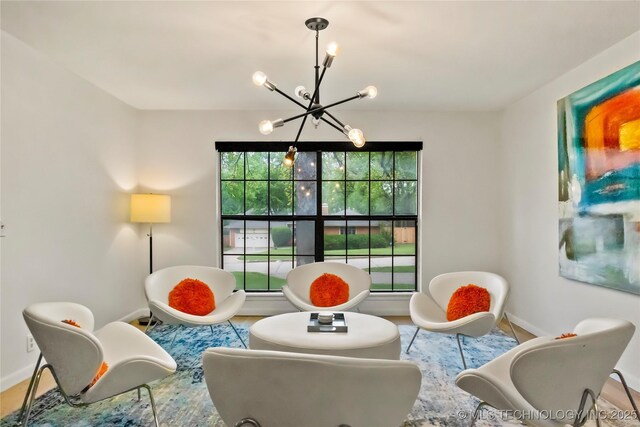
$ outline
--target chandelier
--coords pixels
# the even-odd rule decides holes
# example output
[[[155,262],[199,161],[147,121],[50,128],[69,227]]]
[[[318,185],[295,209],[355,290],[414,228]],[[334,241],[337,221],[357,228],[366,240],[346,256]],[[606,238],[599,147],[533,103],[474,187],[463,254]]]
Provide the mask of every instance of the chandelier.
[[[334,42],[327,46],[325,57],[322,63],[322,70],[320,70],[318,50],[319,31],[324,30],[329,24],[328,20],[318,17],[314,17],[305,21],[306,27],[315,32],[315,45],[316,59],[314,69],[314,88],[312,92],[308,91],[304,86],[297,86],[294,91],[295,96],[309,103],[306,105],[280,90],[273,82],[269,81],[266,74],[261,71],[256,71],[253,75],[253,82],[258,86],[263,86],[269,90],[278,93],[305,110],[304,112],[285,119],[280,118],[275,120],[264,120],[259,123],[259,131],[265,135],[271,134],[275,128],[282,127],[286,123],[302,118],[296,137],[285,156],[283,164],[290,166],[294,165],[298,141],[309,116],[313,117],[311,121],[317,127],[321,121],[326,123],[348,137],[353,144],[359,148],[365,145],[365,138],[362,130],[350,126],[342,122],[327,110],[332,107],[357,99],[368,98],[375,98],[378,90],[373,86],[369,86],[359,91],[354,95],[336,102],[325,105],[320,104],[320,87],[327,69],[331,67],[332,63],[338,52],[338,45]]]

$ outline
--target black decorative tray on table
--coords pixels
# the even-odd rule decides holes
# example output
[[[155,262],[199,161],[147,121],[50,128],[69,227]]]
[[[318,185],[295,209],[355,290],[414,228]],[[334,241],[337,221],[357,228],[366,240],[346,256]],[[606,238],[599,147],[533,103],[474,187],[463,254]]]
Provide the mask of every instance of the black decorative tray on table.
[[[320,323],[318,320],[318,313],[314,312],[310,313],[310,317],[307,329],[308,332],[325,332],[344,333],[348,332],[348,326],[345,317],[344,313],[334,313],[333,321],[330,323]]]

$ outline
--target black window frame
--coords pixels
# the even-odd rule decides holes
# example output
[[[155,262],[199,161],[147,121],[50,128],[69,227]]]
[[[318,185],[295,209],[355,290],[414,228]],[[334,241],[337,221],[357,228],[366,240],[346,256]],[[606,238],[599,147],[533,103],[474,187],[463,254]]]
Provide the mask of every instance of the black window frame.
[[[220,191],[218,195],[220,227],[220,247],[221,267],[224,268],[224,221],[240,220],[245,221],[261,221],[266,222],[270,231],[272,222],[311,221],[315,222],[315,255],[294,253],[292,244],[292,268],[295,267],[296,257],[314,256],[314,262],[324,262],[324,222],[329,221],[344,221],[349,228],[349,221],[368,221],[370,230],[372,221],[390,221],[392,237],[394,236],[396,224],[406,221],[415,224],[414,254],[400,256],[414,257],[414,289],[394,289],[394,273],[392,276],[391,289],[371,290],[376,293],[412,292],[418,290],[419,250],[418,241],[420,223],[419,218],[419,207],[421,180],[418,157],[423,145],[422,141],[368,141],[364,147],[358,148],[346,141],[315,141],[298,143],[298,152],[315,152],[317,157],[316,164],[316,213],[312,215],[298,215],[292,210],[291,215],[275,215],[268,212],[264,215],[230,214],[222,214],[222,183],[228,179],[222,180],[222,153],[230,153],[281,152],[283,157],[291,143],[282,141],[274,142],[242,141],[215,141],[215,147],[218,152],[218,182]],[[418,152],[416,159],[416,214],[396,214],[394,208],[391,215],[372,215],[370,210],[367,215],[327,215],[322,213],[322,186],[323,182],[322,165],[322,152]],[[264,257],[267,261],[267,290],[246,289],[246,259],[244,266],[244,290],[253,293],[265,293],[280,292],[279,288],[271,289],[269,284],[271,260],[271,254]],[[415,181],[413,180],[396,180],[395,173],[391,180],[394,186],[397,181]],[[349,257],[348,251],[345,246],[344,260],[348,263]],[[243,252],[238,255],[247,256],[245,239]],[[369,268],[371,268],[372,253],[368,253]],[[396,255],[392,254],[392,273]],[[292,172],[290,179],[292,183],[296,181]],[[372,182],[371,176],[365,180],[357,180]],[[345,172],[344,183],[348,182]],[[345,210],[347,196],[345,190]],[[247,183],[246,175],[242,181]],[[266,181],[272,182],[269,176]],[[246,195],[244,201],[246,208]]]

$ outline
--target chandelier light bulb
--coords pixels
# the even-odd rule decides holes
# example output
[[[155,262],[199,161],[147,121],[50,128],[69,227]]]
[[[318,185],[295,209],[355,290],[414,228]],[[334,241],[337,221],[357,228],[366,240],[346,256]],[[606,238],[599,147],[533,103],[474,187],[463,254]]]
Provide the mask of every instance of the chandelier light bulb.
[[[260,133],[264,135],[268,135],[272,133],[274,128],[273,123],[269,120],[264,120],[259,123],[259,129]]]
[[[376,97],[378,92],[377,88],[374,86],[367,86],[367,87],[357,92],[357,95],[361,98],[367,97],[370,99],[372,99]]]
[[[295,95],[299,98],[304,99],[308,99],[304,96],[308,94],[308,92],[304,86],[297,86],[294,91]]]
[[[297,151],[296,147],[292,146],[290,146],[284,158],[284,165],[288,167],[292,167],[295,161],[295,156]]]
[[[378,92],[377,88],[374,86],[370,85],[365,88],[365,91],[367,91],[367,95],[366,96],[371,99],[375,98],[377,96]]]
[[[252,78],[253,82],[256,86],[262,86],[267,81],[267,77],[266,74],[261,71],[257,71],[253,74]]]
[[[360,129],[351,129],[348,133],[349,138],[357,148],[360,148],[364,146],[366,141],[365,140],[363,133]]]
[[[337,43],[336,42],[332,42],[327,46],[326,51],[327,55],[334,57],[339,53],[339,47]]]

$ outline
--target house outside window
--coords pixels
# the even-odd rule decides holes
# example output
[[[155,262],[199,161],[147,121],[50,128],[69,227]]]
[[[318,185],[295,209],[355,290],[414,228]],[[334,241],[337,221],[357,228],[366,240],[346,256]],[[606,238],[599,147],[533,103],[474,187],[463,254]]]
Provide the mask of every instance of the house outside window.
[[[321,261],[347,263],[367,270],[372,275],[372,292],[414,291],[417,287],[418,255],[417,239],[418,227],[418,200],[419,188],[418,151],[423,147],[421,142],[394,143],[368,142],[364,149],[354,149],[344,142],[301,143],[294,167],[288,168],[282,164],[287,143],[244,143],[219,141],[215,143],[219,154],[220,211],[222,267],[235,275],[238,288],[251,292],[280,291],[288,272],[297,265]],[[240,145],[246,151],[236,151]]]
[[[351,234],[357,234],[357,230],[356,226],[352,226],[348,227],[339,227],[339,233],[340,235]],[[361,231],[363,229],[365,234],[369,232],[368,224],[364,224],[366,225],[360,227]],[[325,226],[325,234],[331,234],[329,226]],[[330,223],[328,220],[325,224]],[[371,232],[374,232],[374,230],[371,230]],[[375,230],[377,231],[379,232],[379,230]]]

